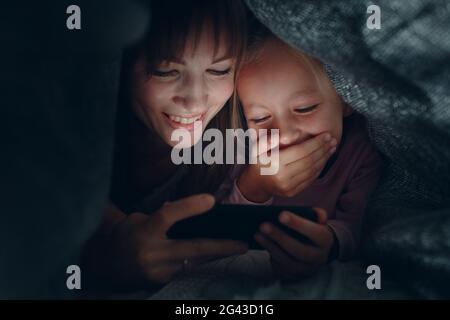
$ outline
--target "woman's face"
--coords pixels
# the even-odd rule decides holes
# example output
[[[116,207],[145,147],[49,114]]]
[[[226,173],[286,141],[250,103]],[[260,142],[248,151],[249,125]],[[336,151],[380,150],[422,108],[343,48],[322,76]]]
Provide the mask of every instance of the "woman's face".
[[[197,128],[200,120],[202,132],[213,117],[218,113],[232,95],[234,87],[234,75],[235,59],[227,55],[228,46],[225,40],[220,43],[214,56],[214,39],[210,30],[205,29],[198,40],[196,47],[192,35],[187,38],[185,49],[180,61],[163,61],[151,75],[147,75],[145,59],[142,55],[138,60],[132,73],[132,81],[133,109],[135,113],[144,123],[161,137],[165,143],[171,146],[177,145],[177,141],[171,141],[172,132],[176,129],[182,128],[188,130],[191,136],[191,145],[195,143],[193,131],[195,121]]]
[[[344,108],[340,98],[325,74],[316,76],[311,66],[303,59],[292,52],[284,43],[271,37],[264,45],[258,61],[244,67],[240,74],[237,85],[238,94],[243,106],[245,115],[250,128],[260,129],[280,129],[280,148],[286,147],[300,143],[324,132],[328,132],[339,142],[342,135],[342,122],[344,114]]]

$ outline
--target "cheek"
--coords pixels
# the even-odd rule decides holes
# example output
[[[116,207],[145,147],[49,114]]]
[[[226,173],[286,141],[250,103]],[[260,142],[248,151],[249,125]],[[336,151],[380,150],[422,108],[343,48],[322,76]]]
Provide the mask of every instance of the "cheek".
[[[171,85],[161,83],[157,83],[151,80],[143,85],[140,90],[139,95],[142,103],[147,111],[162,111],[170,102],[172,95]]]
[[[258,127],[252,122],[247,121],[247,124],[248,128],[256,130],[263,128],[262,126],[260,127]]]
[[[326,132],[330,132],[333,137],[340,141],[342,134],[342,122],[343,116],[340,114],[332,112],[318,112],[311,116],[308,120],[308,129],[309,133],[313,135],[317,135]]]
[[[130,83],[131,87],[132,99],[135,103],[137,103],[140,110],[134,110],[140,113],[145,112],[149,115],[151,115],[153,110],[156,110],[161,103],[164,98],[163,98],[165,90],[161,90],[155,82],[154,80],[148,78],[145,69],[143,61],[139,61],[135,66],[133,74]]]
[[[249,85],[245,79],[242,79],[242,74],[240,74],[240,78],[238,78],[236,86],[237,92],[240,100],[243,106],[247,106],[249,100],[257,100],[255,101],[263,100],[261,97],[261,89],[258,89],[257,86],[253,85]],[[245,108],[244,109],[244,111],[248,111]]]
[[[234,83],[231,78],[230,81],[226,80],[218,81],[215,83],[210,84],[209,89],[208,96],[208,103],[209,107],[208,114],[205,120],[204,126],[208,125],[212,118],[223,108],[226,103],[232,96],[234,87]]]
[[[211,90],[210,97],[211,101],[211,105],[215,107],[221,107],[226,103],[233,93],[234,85],[233,79],[232,78],[230,79],[222,80],[212,84],[210,88]]]

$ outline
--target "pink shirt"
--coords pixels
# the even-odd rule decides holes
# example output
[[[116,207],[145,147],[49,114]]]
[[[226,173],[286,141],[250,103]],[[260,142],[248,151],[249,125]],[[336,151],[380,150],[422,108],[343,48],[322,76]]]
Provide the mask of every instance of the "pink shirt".
[[[355,254],[360,242],[361,225],[367,201],[378,180],[381,168],[381,159],[377,151],[371,144],[365,131],[363,117],[354,114],[344,120],[344,132],[342,140],[334,157],[334,161],[322,177],[318,178],[308,187],[298,194],[289,198],[275,197],[264,203],[254,203],[246,199],[237,187],[235,178],[223,184],[223,188],[230,190],[228,195],[220,201],[224,203],[263,205],[292,205],[318,207],[325,209],[328,214],[328,223],[335,233],[339,243],[339,260],[348,260]]]

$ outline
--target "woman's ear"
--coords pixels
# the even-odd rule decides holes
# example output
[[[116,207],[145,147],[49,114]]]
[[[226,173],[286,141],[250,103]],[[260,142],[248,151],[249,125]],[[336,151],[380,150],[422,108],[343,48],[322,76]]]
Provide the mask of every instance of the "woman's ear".
[[[346,117],[350,116],[353,112],[353,110],[348,104],[344,103],[343,107],[344,109],[343,116]]]

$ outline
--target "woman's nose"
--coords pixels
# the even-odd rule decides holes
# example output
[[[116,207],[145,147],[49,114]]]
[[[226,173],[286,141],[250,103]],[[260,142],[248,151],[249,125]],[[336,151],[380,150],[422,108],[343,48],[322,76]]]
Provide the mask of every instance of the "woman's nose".
[[[204,83],[203,79],[191,76],[184,79],[181,86],[177,92],[174,97],[174,102],[181,105],[188,110],[193,113],[200,112],[204,112],[207,107],[208,93],[207,89]]]

